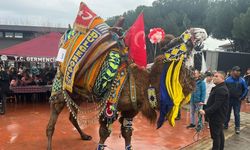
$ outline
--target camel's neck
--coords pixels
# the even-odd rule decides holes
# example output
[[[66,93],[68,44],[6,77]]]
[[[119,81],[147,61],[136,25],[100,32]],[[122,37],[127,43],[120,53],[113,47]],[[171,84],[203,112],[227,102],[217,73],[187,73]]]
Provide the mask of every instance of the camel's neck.
[[[164,59],[164,55],[159,55],[161,56],[158,56],[155,60],[150,72],[149,79],[149,85],[150,85],[155,88],[156,91],[157,105],[156,109],[159,110],[160,98],[160,85],[162,72],[164,69],[164,65],[163,61]]]
[[[130,65],[129,68],[135,79],[136,89],[137,103],[139,107],[139,109],[146,118],[152,123],[156,121],[157,115],[154,109],[152,109],[148,100],[147,94],[147,90],[149,86],[149,73],[146,69],[137,67],[136,65]]]

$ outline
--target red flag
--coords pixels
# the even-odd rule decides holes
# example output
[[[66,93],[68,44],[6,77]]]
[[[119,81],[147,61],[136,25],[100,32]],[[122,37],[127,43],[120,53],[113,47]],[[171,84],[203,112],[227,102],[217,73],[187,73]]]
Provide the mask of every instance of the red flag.
[[[87,5],[85,3],[81,2],[80,5],[79,10],[77,16],[75,20],[75,25],[77,25],[81,26],[85,28],[89,28],[88,27],[97,16],[93,11],[89,9]]]
[[[146,67],[147,63],[146,43],[145,40],[144,23],[144,16],[142,12],[138,17],[137,19],[127,32],[126,34],[125,41],[126,44],[129,48],[129,57],[139,66]]]

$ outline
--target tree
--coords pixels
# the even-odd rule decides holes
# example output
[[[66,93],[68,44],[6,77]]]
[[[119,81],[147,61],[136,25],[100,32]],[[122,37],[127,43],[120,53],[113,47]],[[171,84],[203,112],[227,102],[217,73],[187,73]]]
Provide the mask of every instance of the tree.
[[[250,30],[249,25],[249,11],[247,11],[250,6],[250,0],[157,0],[152,3],[152,6],[140,6],[133,10],[128,11],[123,14],[125,18],[125,22],[124,29],[128,29],[133,23],[136,19],[139,13],[143,10],[145,19],[145,29],[147,35],[151,28],[157,27],[161,27],[165,30],[167,34],[179,35],[188,28],[193,27],[202,27],[206,29],[209,35],[211,35],[215,38],[220,39],[228,39],[234,42],[235,44],[241,46],[236,46],[237,50],[244,51],[249,43],[249,35]],[[117,16],[108,19],[107,21],[109,25],[113,25],[115,19],[117,19]],[[148,41],[147,47],[150,49],[152,47]]]
[[[233,37],[237,39],[250,40],[250,29],[249,31],[250,23],[250,7],[249,7],[246,13],[241,13],[240,16],[236,17],[233,21],[234,23],[234,27],[232,31]]]
[[[250,52],[250,42],[249,44],[250,38],[250,29],[249,31],[250,23],[250,7],[249,7],[246,13],[241,13],[240,16],[236,17],[233,22],[234,22],[234,24],[232,32],[233,37],[235,40],[236,48],[242,51]]]

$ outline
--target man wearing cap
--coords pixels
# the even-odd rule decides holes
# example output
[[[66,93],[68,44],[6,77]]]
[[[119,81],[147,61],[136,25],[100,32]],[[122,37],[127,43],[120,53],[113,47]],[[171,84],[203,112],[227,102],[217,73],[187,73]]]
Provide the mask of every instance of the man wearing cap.
[[[244,100],[247,93],[247,86],[245,81],[241,76],[240,78],[241,70],[239,66],[234,66],[232,69],[231,76],[228,77],[225,82],[229,90],[230,95],[229,100],[229,109],[226,120],[224,125],[224,129],[228,129],[228,123],[229,123],[232,109],[232,107],[234,111],[235,123],[235,133],[238,134],[240,133],[240,115],[241,101]]]

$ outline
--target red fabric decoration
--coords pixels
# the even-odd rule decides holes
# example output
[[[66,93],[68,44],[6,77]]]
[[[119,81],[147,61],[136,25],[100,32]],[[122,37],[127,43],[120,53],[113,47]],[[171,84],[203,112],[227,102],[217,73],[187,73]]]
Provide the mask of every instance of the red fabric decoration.
[[[93,11],[89,9],[85,3],[81,2],[80,5],[80,6],[77,16],[75,20],[75,24],[77,24],[86,28],[91,24],[91,23],[97,16]]]
[[[137,19],[127,32],[126,34],[125,41],[126,44],[129,48],[129,56],[137,65],[142,67],[146,67],[147,63],[146,43],[145,39],[144,24],[144,16],[142,12],[138,17]]]

